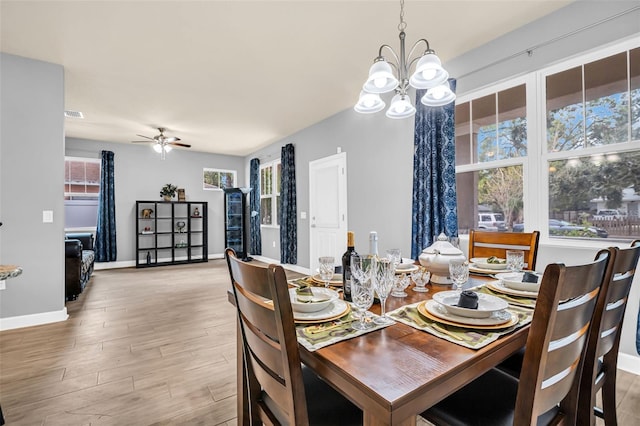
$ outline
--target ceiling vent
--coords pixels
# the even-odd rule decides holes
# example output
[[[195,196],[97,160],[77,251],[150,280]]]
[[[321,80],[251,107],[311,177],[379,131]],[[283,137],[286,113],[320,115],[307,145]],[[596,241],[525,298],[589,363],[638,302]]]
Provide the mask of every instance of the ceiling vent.
[[[79,111],[65,110],[64,113],[65,118],[74,118],[83,119],[84,117],[83,113]]]

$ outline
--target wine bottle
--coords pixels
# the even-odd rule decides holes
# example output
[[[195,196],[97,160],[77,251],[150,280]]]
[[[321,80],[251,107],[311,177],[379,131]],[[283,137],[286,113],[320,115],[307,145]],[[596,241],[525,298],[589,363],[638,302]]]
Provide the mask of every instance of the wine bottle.
[[[342,269],[343,281],[344,299],[351,302],[351,255],[357,255],[357,252],[355,251],[354,234],[352,231],[347,231],[347,248],[346,252],[342,255]]]

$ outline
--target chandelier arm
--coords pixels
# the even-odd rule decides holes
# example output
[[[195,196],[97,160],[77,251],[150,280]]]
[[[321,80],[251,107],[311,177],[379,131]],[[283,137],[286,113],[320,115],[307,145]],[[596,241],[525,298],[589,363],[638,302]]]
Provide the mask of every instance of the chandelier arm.
[[[422,38],[422,39],[417,40],[413,45],[408,55],[407,54],[407,58],[410,58],[413,54],[415,50],[421,42],[425,43],[427,48],[425,52],[431,51],[429,43],[427,39]],[[414,61],[415,63],[415,59],[411,62],[411,65]],[[416,58],[416,59],[420,59],[418,58],[420,57]]]
[[[391,52],[396,62],[394,65],[392,62],[386,61],[389,63],[394,66],[397,70],[399,69],[399,65],[401,62],[398,56],[391,46],[387,45],[388,44],[384,44],[380,46],[379,50],[379,54],[377,59],[382,58],[384,58],[382,54],[383,48],[386,48]]]

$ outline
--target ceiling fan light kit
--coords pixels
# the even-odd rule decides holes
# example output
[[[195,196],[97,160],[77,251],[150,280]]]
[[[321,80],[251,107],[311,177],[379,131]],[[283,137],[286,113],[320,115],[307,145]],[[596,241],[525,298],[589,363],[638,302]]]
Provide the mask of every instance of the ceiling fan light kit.
[[[182,143],[178,143],[181,139],[177,137],[168,137],[163,134],[167,129],[159,126],[158,130],[160,134],[153,137],[150,137],[138,134],[136,135],[149,140],[141,141],[131,141],[134,143],[153,143],[152,148],[155,152],[161,154],[161,159],[165,160],[166,156],[165,155],[173,149],[173,146],[178,146],[188,148],[192,145]]]
[[[390,46],[385,44],[380,47],[378,55],[370,68],[368,77],[364,85],[354,110],[360,113],[373,113],[383,110],[386,105],[379,95],[393,91],[396,93],[386,114],[388,118],[399,119],[412,117],[416,111],[407,92],[410,86],[419,89],[429,89],[421,99],[421,103],[426,106],[442,106],[453,102],[456,97],[448,83],[449,74],[442,66],[440,59],[430,47],[427,39],[421,39],[414,43],[408,55],[405,55],[405,35],[406,23],[404,19],[404,0],[400,0],[400,22],[398,26],[400,43],[400,56]],[[413,53],[421,43],[427,46],[423,54],[412,59]],[[396,62],[388,61],[382,54],[385,49],[391,53]],[[409,70],[416,63],[414,73],[409,77]]]

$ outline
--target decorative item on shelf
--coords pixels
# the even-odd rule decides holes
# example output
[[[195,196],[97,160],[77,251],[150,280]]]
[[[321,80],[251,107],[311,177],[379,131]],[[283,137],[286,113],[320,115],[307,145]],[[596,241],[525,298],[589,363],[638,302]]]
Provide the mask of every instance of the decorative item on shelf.
[[[144,219],[149,219],[151,218],[153,213],[153,209],[142,209],[141,213],[141,217]]]
[[[187,247],[187,243],[183,240],[179,240],[181,241],[177,243],[175,245],[176,248],[185,248]]]
[[[162,187],[160,194],[164,199],[166,201],[171,201],[174,196],[176,195],[177,187],[171,184],[167,184]]]
[[[149,251],[148,250],[146,257],[146,262],[147,264],[151,264],[151,255]]]
[[[195,207],[192,214],[192,217],[200,217],[200,213],[198,207]]]
[[[178,199],[178,201],[186,201],[185,189],[183,188],[179,188],[181,189],[177,189]]]
[[[186,223],[183,221],[179,221],[176,223],[176,227],[179,233],[183,233],[186,226]]]
[[[427,106],[442,106],[455,101],[455,94],[451,91],[448,81],[449,74],[442,66],[440,61],[426,39],[418,39],[405,57],[405,30],[407,25],[404,19],[404,0],[400,1],[400,22],[398,26],[400,42],[400,56],[389,45],[383,44],[379,49],[379,53],[370,69],[368,78],[363,86],[358,102],[353,109],[360,113],[375,113],[385,108],[386,104],[381,98],[380,93],[396,92],[386,113],[387,117],[394,119],[408,118],[414,115],[417,109],[412,105],[408,94],[410,86],[417,89],[428,89],[421,99],[421,103]],[[425,48],[422,54],[412,59],[412,55],[422,42]],[[388,50],[396,62],[388,61],[382,56],[384,48]],[[409,77],[410,68],[416,63],[414,73]]]
[[[151,228],[152,227],[147,226],[143,228],[142,234],[153,234],[153,232]]]

